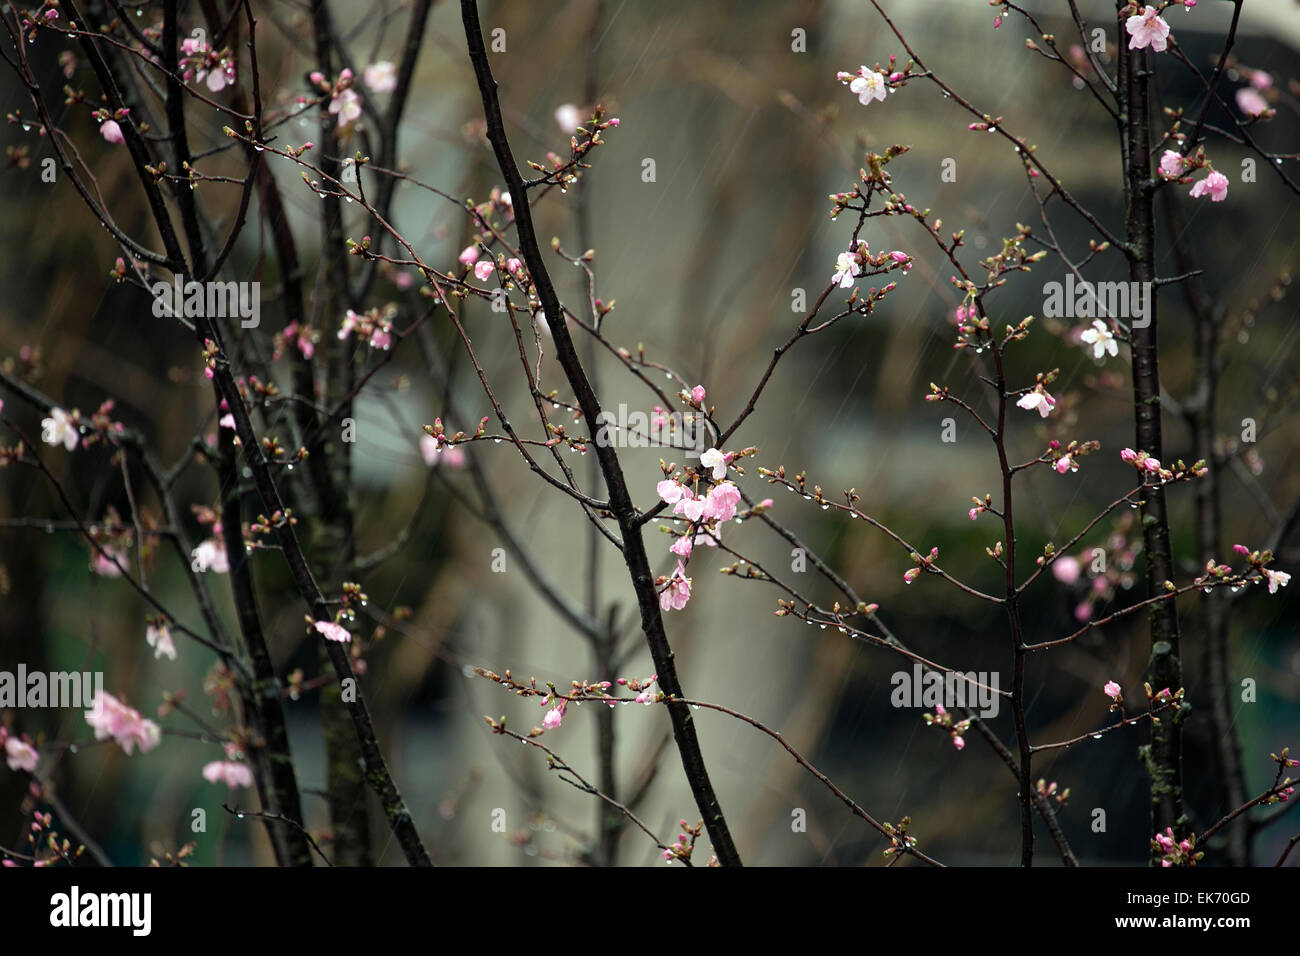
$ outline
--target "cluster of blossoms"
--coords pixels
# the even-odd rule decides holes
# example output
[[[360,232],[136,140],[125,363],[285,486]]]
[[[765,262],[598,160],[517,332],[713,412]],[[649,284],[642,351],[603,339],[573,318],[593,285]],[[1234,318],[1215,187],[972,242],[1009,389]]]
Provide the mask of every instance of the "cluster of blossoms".
[[[952,716],[942,705],[936,704],[934,714],[926,713],[922,715],[927,726],[936,726],[944,728],[950,732],[953,745],[958,750],[964,749],[965,744],[964,735],[968,730],[971,722],[970,718],[954,723]]]
[[[1250,563],[1250,576],[1247,580],[1256,581],[1267,581],[1268,592],[1275,595],[1280,587],[1286,587],[1292,577],[1289,573],[1277,571],[1264,566],[1273,559],[1273,554],[1270,550],[1258,551],[1253,551],[1241,544],[1234,544],[1233,549],[1236,553],[1246,557]]]
[[[197,573],[211,572],[220,574],[229,572],[230,566],[223,536],[223,529],[217,513],[210,507],[194,504],[191,508],[200,524],[210,526],[211,537],[204,539],[191,553],[191,569]]]
[[[272,359],[278,361],[290,345],[296,348],[304,360],[309,360],[313,358],[318,337],[318,333],[307,323],[300,323],[295,320],[287,323],[282,331],[274,336]]]
[[[72,867],[85,851],[84,845],[73,845],[67,838],[62,838],[53,827],[53,814],[33,809],[31,823],[26,833],[27,844],[29,852],[21,857],[8,855],[8,851],[0,847],[0,867],[17,868],[29,861],[31,868],[45,868],[61,862]],[[32,791],[34,796],[41,797],[41,787],[33,786]],[[4,730],[0,727],[0,740],[4,739]]]
[[[934,562],[937,558],[939,551],[938,547],[933,547],[928,556],[922,556],[915,552],[911,553],[911,558],[916,566],[906,571],[903,577],[905,583],[910,584],[923,573],[932,567]]]
[[[700,455],[701,474],[687,473],[695,478],[693,482],[685,475],[677,478],[666,477],[655,485],[657,494],[664,503],[672,506],[673,513],[689,521],[689,529],[679,536],[669,549],[680,558],[672,574],[657,581],[663,611],[684,609],[691,596],[692,579],[685,574],[684,559],[689,559],[696,544],[714,548],[719,543],[721,535],[720,525],[735,518],[741,495],[739,488],[726,477],[729,463],[736,457],[734,453],[724,453],[715,448],[711,448]],[[700,492],[699,481],[709,482],[708,491]],[[697,387],[703,400],[703,388]],[[665,476],[671,473],[665,467]]]
[[[26,735],[14,735],[6,728],[0,725],[0,743],[3,747],[6,763],[10,770],[17,771],[35,772],[38,763],[39,755],[37,750]]]
[[[850,288],[856,279],[865,274],[868,267],[876,269],[900,268],[906,274],[912,267],[912,258],[907,254],[898,250],[877,255],[871,255],[866,240],[857,240],[854,246],[837,257],[836,268],[831,280],[841,288]]]
[[[1200,153],[1196,159],[1184,156],[1178,151],[1170,149],[1163,153],[1159,163],[1159,173],[1164,180],[1188,182],[1192,171],[1203,168],[1209,169],[1208,175],[1193,184],[1189,194],[1194,198],[1198,198],[1208,195],[1212,202],[1220,202],[1226,199],[1229,181],[1225,175],[1214,170],[1207,160]]]
[[[235,743],[226,743],[224,747],[226,759],[207,763],[202,769],[202,777],[210,783],[225,783],[230,790],[241,788],[250,788],[255,784],[250,766],[242,760],[242,750]]]
[[[393,317],[396,313],[396,307],[390,305],[382,313],[378,307],[371,308],[363,314],[359,314],[349,308],[338,332],[338,340],[346,340],[355,330],[360,338],[365,339],[370,348],[388,350],[392,344]]]
[[[346,139],[350,136],[362,114],[361,98],[353,88],[355,78],[351,68],[344,68],[336,80],[331,83],[321,71],[314,71],[309,74],[309,79],[319,93],[330,98],[328,113],[335,117],[336,129],[342,139]]]
[[[92,703],[92,710],[85,712],[85,719],[94,731],[96,740],[114,739],[127,755],[132,755],[137,745],[143,754],[157,746],[161,739],[161,730],[153,721],[142,717],[140,713],[112,695],[101,690]]]
[[[1119,590],[1129,591],[1138,581],[1134,571],[1136,556],[1142,545],[1140,537],[1130,538],[1134,523],[1133,512],[1127,510],[1116,519],[1115,528],[1106,540],[1106,548],[1093,548],[1089,574],[1085,576],[1083,562],[1070,554],[1056,554],[1050,543],[1044,550],[1044,556],[1037,559],[1040,564],[1049,562],[1054,579],[1068,587],[1081,591],[1082,595],[1074,609],[1074,618],[1081,623],[1091,619],[1096,605],[1109,603]]]
[[[333,620],[317,620],[305,615],[304,619],[310,629],[315,631],[327,640],[342,643],[351,643],[352,635],[341,622],[355,620],[356,613],[354,605],[366,605],[368,597],[357,583],[344,581],[341,586],[341,607],[335,614]],[[353,646],[353,665],[357,673],[364,673],[364,667],[359,656],[359,648]]]
[[[663,850],[662,854],[664,859],[670,863],[676,859],[689,860],[703,826],[702,820],[692,827],[682,818],[679,822],[680,831],[675,842]]]
[[[205,40],[190,37],[182,41],[181,48],[180,68],[182,80],[188,83],[192,81],[205,81],[209,89],[214,92],[219,92],[236,81],[236,62],[228,47],[218,51],[209,48]]]
[[[1195,834],[1178,841],[1172,829],[1167,827],[1164,834],[1156,833],[1151,842],[1152,848],[1161,853],[1161,867],[1170,867],[1179,865],[1194,866],[1205,856],[1202,851],[1195,851]]]
[[[1271,75],[1263,70],[1238,69],[1248,74],[1250,85],[1238,89],[1235,94],[1235,102],[1242,113],[1251,118],[1270,118],[1275,115],[1276,109],[1270,105],[1268,96],[1276,99],[1278,94],[1273,88],[1273,81]]]
[[[41,420],[41,438],[44,443],[53,447],[63,446],[67,451],[74,451],[80,444],[84,449],[101,440],[107,440],[122,434],[125,430],[123,423],[113,421],[110,414],[116,403],[110,399],[103,402],[89,420],[84,419],[77,408],[70,412],[58,407],[52,407],[48,416]]]
[[[1175,462],[1171,468],[1164,468],[1160,461],[1141,450],[1135,451],[1129,447],[1120,452],[1122,460],[1136,468],[1141,473],[1148,473],[1157,476],[1161,483],[1173,481],[1184,481],[1204,477],[1208,472],[1208,468],[1203,460],[1198,460],[1189,467],[1180,460]]]
[[[462,430],[448,437],[441,419],[437,418],[432,426],[428,425],[422,426],[425,433],[420,439],[419,444],[421,455],[427,466],[432,467],[442,462],[452,468],[462,468],[465,463],[465,452],[457,446],[468,438]],[[474,437],[481,438],[485,434],[488,418],[484,417],[480,421]]]

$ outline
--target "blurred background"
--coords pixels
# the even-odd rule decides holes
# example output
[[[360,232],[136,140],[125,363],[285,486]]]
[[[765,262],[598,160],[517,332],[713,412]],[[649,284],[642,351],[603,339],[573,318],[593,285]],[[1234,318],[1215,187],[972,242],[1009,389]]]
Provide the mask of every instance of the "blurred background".
[[[1015,153],[923,80],[863,108],[834,75],[906,54],[869,5],[849,2],[482,3],[484,29],[504,28],[507,49],[491,56],[518,161],[568,151],[555,109],[597,98],[619,120],[578,186],[536,205],[539,237],[594,250],[598,295],[618,303],[603,325],[611,340],[704,385],[723,423],[742,410],[774,349],[796,328],[795,289],[816,300],[849,238],[852,217],[829,221],[827,194],[851,187],[866,151],[910,145],[890,166],[896,189],[965,234],[967,268],[1040,216]],[[373,553],[410,525],[410,544],[361,579],[375,609],[410,608],[410,617],[367,647],[363,682],[391,767],[436,862],[543,866],[582,861],[598,822],[598,803],[550,774],[540,752],[491,734],[482,717],[506,715],[517,731],[541,722],[539,707],[472,675],[473,665],[558,683],[652,674],[625,571],[611,548],[599,550],[601,616],[616,604],[628,664],[616,674],[594,673],[590,648],[536,592],[515,560],[493,573],[498,538],[452,492],[474,497],[469,471],[444,464],[431,485],[418,430],[449,408],[413,341],[384,368],[356,408],[357,551]],[[799,342],[730,447],[759,446],[753,464],[807,474],[832,497],[852,486],[868,511],[974,587],[996,592],[1001,572],[985,555],[1001,526],[967,517],[971,497],[996,492],[997,460],[985,436],[951,408],[922,401],[931,380],[984,409],[981,359],[953,348],[951,267],[912,222],[873,219],[863,234],[873,250],[903,249],[917,264],[878,311]],[[976,734],[960,752],[916,710],[890,706],[891,674],[912,670],[903,658],[773,613],[778,591],[718,574],[725,556],[697,550],[692,602],[665,618],[685,691],[770,725],[877,819],[909,817],[922,849],[948,864],[1016,865],[1020,854],[1015,779]],[[31,147],[32,167],[4,171],[0,361],[65,407],[91,412],[107,397],[169,464],[214,423],[211,391],[188,333],[151,315],[148,294],[107,277],[118,250],[66,181],[39,181],[46,145],[11,123],[4,142]],[[1238,441],[1245,417],[1261,423],[1257,441],[1223,477],[1224,541],[1259,547],[1297,498],[1296,293],[1278,280],[1295,266],[1299,219],[1295,197],[1269,169],[1241,183],[1243,149],[1211,134],[1208,156],[1232,181],[1226,203],[1177,196],[1228,339],[1219,397],[1224,441]],[[47,482],[28,468],[0,472],[0,666],[105,671],[106,688],[149,715],[171,690],[217,725],[201,689],[214,655],[178,635],[178,660],[156,660],[143,639],[148,606],[126,584],[89,573],[89,548],[73,534],[14,526],[20,517],[67,518]],[[1044,164],[1111,229],[1121,231],[1118,139],[1111,119],[1065,69],[1025,50],[1026,24],[979,1],[882,2],[927,67],[1033,145]],[[13,730],[44,735],[41,772],[115,863],[138,864],[194,840],[196,864],[268,864],[266,833],[220,811],[228,793],[199,774],[221,749],[170,734],[148,755],[97,744],[77,711],[19,711],[0,716]],[[1134,483],[1117,452],[1134,441],[1128,350],[1100,364],[1076,342],[1081,321],[1042,321],[1010,357],[1013,382],[1059,367],[1057,414],[1012,416],[1011,458],[1033,458],[1050,438],[1102,442],[1076,475],[1032,472],[1017,484],[1022,577],[1045,542],[1066,540]],[[928,576],[906,586],[907,554],[874,530],[765,483],[751,466],[740,485],[838,570],[904,642],[933,661],[1010,680],[1010,640],[1003,615]],[[707,766],[745,862],[762,865],[883,865],[883,842],[771,740],[727,715],[695,713]],[[487,146],[456,4],[435,3],[400,138],[404,170],[452,195],[482,202],[501,181]],[[1270,752],[1300,741],[1300,594],[1256,589],[1232,606],[1230,686],[1256,681],[1258,700],[1232,706],[1251,795],[1272,782]],[[1147,858],[1147,785],[1137,727],[1039,757],[1034,773],[1072,791],[1060,825],[1084,864],[1143,864]],[[1030,662],[1028,719],[1034,743],[1063,740],[1108,724],[1107,679],[1139,703],[1148,632],[1140,614]],[[507,444],[468,447],[485,472],[508,525],[566,595],[585,602],[588,525],[573,502],[537,480]],[[615,712],[617,792],[666,843],[697,816],[662,708],[627,707]],[[1043,576],[1023,604],[1031,641],[1068,635],[1083,602],[1098,616],[1141,598],[1141,556],[1132,575],[1133,514],[1120,511],[1082,543],[1106,549],[1111,573],[1097,591]],[[1264,148],[1294,151],[1300,6],[1278,2],[1245,5],[1234,56],[1274,76],[1279,117],[1254,131]],[[46,37],[31,52],[56,116],[91,164],[119,225],[152,236],[127,154],[98,138],[86,108],[61,105],[58,48]],[[1187,811],[1199,831],[1223,815],[1212,757],[1199,600],[1179,600],[1184,632]],[[275,109],[306,93],[306,9],[299,3],[257,2],[263,95]],[[265,627],[279,672],[319,672],[298,599],[278,554],[254,557]],[[393,221],[431,265],[450,271],[471,230],[454,203],[400,183]],[[476,352],[522,433],[540,438],[509,327],[481,301],[464,304]],[[87,522],[130,511],[119,472],[101,449],[39,449]],[[331,6],[357,63],[399,59],[409,6],[386,2]],[[328,831],[317,694],[286,703],[308,827]],[[1192,324],[1177,286],[1160,292],[1162,383],[1175,400],[1193,388]],[[320,282],[318,201],[287,162],[272,160],[304,259],[309,311]],[[227,278],[263,278],[263,332],[282,329],[272,256],[256,198]],[[727,542],[826,604],[839,597],[815,572],[790,573],[790,546],[754,521],[727,528]],[[1232,5],[1205,2],[1166,16],[1189,59],[1210,70]],[[454,432],[492,413],[441,311],[431,337],[453,370]],[[996,324],[1041,314],[1043,282],[1065,278],[1051,258],[986,300]],[[576,707],[544,741],[590,780],[597,779],[596,713]],[[594,364],[605,407],[649,410],[656,398],[603,349]],[[151,570],[151,587],[185,622],[199,621],[189,588],[167,552]],[[1191,487],[1170,491],[1175,549],[1184,576],[1197,573]],[[21,777],[0,766],[0,842],[13,846],[23,826]],[[1199,82],[1167,55],[1159,59],[1160,102],[1195,109]],[[621,453],[637,504],[652,505],[661,449]],[[216,505],[217,479],[207,466],[190,468],[176,487],[181,504]],[[236,187],[204,184],[205,212],[227,228],[237,208]],[[196,151],[223,144],[220,115],[195,108],[189,132]],[[1272,864],[1297,826],[1288,818],[1258,835],[1254,859]],[[422,306],[386,276],[367,305],[399,304],[406,325]],[[566,303],[583,305],[583,273],[554,256],[552,270]],[[1165,414],[1165,459],[1196,457],[1181,419]],[[1062,206],[1053,206],[1056,236],[1077,255],[1090,237]],[[1026,3],[1059,38],[1076,35],[1061,2]],[[401,864],[376,803],[369,808],[376,861]],[[643,865],[659,857],[642,833],[622,836],[618,862]],[[0,74],[3,107],[31,116],[30,100],[8,70]],[[41,417],[9,393],[3,414],[34,435]],[[662,574],[672,540],[650,523],[646,546]],[[200,166],[208,175],[243,175],[242,160],[226,152]],[[282,143],[317,138],[311,113],[282,127]],[[1127,278],[1114,252],[1087,270],[1093,280]],[[1109,3],[1082,2],[1085,17],[1107,28],[1114,55]],[[570,395],[548,349],[541,383]],[[1039,820],[1038,861],[1060,863]],[[191,809],[207,808],[208,833],[189,832]],[[222,612],[234,626],[227,582],[216,582]],[[83,65],[74,83],[97,98],[95,79]],[[1224,80],[1225,100],[1247,81],[1235,68]],[[1295,571],[1294,536],[1274,566]],[[941,420],[956,417],[957,441],[941,441]],[[1011,744],[1010,710],[990,723]],[[1165,242],[1157,273],[1178,273]],[[175,713],[163,729],[194,729]]]

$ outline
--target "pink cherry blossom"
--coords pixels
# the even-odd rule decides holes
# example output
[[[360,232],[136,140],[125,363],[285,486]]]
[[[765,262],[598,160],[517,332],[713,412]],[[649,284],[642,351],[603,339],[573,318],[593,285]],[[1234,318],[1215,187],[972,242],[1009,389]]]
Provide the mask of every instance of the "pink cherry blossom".
[[[1272,87],[1273,80],[1270,74],[1261,70],[1255,70],[1250,77],[1250,82],[1252,86],[1259,90],[1264,90]]]
[[[1121,451],[1120,456],[1123,461],[1131,463],[1135,461],[1137,456],[1135,451],[1130,448],[1125,448]]]
[[[161,729],[152,721],[141,717],[140,713],[106,692],[100,691],[92,703],[92,710],[85,712],[85,719],[95,732],[96,740],[114,739],[127,755],[131,755],[137,745],[143,754],[157,746],[161,739]]]
[[[960,751],[960,750],[964,749],[965,743],[964,738],[959,735],[952,735],[952,742],[955,748]]]
[[[474,275],[480,281],[485,281],[492,275],[495,270],[495,266],[493,262],[489,260],[485,260],[477,263],[474,267]]]
[[[1262,572],[1268,580],[1268,590],[1270,594],[1276,594],[1279,587],[1286,587],[1292,575],[1286,573],[1265,568]]]
[[[38,751],[27,741],[16,736],[9,736],[4,741],[7,764],[10,770],[19,771],[36,772],[39,756]]]
[[[1072,455],[1067,454],[1060,457],[1055,464],[1055,468],[1059,474],[1065,475],[1068,472],[1076,472],[1078,468],[1077,462],[1075,462]]]
[[[705,388],[701,385],[696,385],[691,391],[691,399],[698,404],[703,402],[707,394]]]
[[[689,498],[693,497],[693,493],[679,482],[670,479],[666,479],[657,483],[656,491],[661,500],[667,504],[675,504],[685,497]]]
[[[1106,683],[1103,688],[1104,694],[1114,700],[1120,700],[1122,690],[1119,684],[1112,680]]]
[[[465,267],[470,267],[477,261],[480,256],[480,249],[476,244],[472,244],[461,251],[458,257],[458,261]]]
[[[1212,202],[1221,202],[1226,198],[1229,182],[1228,178],[1223,174],[1216,171],[1211,171],[1206,178],[1198,181],[1191,187],[1190,194],[1193,198],[1198,198],[1209,193]]]
[[[234,418],[232,414],[228,413],[220,418],[218,422],[219,427],[235,431],[237,426]]]
[[[1270,108],[1268,102],[1261,94],[1251,87],[1243,87],[1236,91],[1235,98],[1236,104],[1239,110],[1248,116],[1255,117],[1260,116],[1268,112]]]
[[[698,522],[702,520],[706,504],[706,498],[692,495],[688,493],[679,500],[674,507],[674,513],[683,517],[692,522]]]
[[[398,77],[394,64],[388,61],[378,61],[365,67],[363,71],[363,77],[366,87],[375,93],[391,93],[396,89]]]
[[[1143,463],[1143,465],[1148,471],[1155,472],[1160,471],[1161,464],[1158,459],[1151,457],[1147,457]]]
[[[660,594],[660,604],[663,611],[684,609],[691,596],[692,579],[686,576],[684,564],[679,560],[665,588]]]
[[[251,788],[254,783],[253,775],[249,766],[244,761],[211,761],[203,767],[202,774],[205,780],[212,783],[224,782],[231,790],[239,788]]]
[[[313,625],[316,631],[323,635],[328,640],[343,643],[350,642],[352,636],[348,630],[342,626],[334,622],[326,621],[315,621]]]
[[[1155,52],[1164,52],[1167,48],[1167,42],[1170,32],[1170,27],[1160,16],[1155,8],[1147,5],[1141,13],[1127,18],[1126,29],[1131,38],[1127,49],[1142,49],[1148,46]]]
[[[109,578],[119,578],[122,573],[122,567],[126,565],[128,558],[126,554],[122,549],[109,546],[104,547],[102,551],[96,550],[91,563],[91,572]]]
[[[1051,568],[1053,575],[1059,582],[1069,585],[1077,581],[1081,573],[1082,567],[1081,562],[1073,556],[1063,555],[1052,562]]]
[[[102,123],[99,128],[100,135],[108,142],[115,144],[120,144],[124,142],[124,137],[120,125],[115,121],[110,119]]]
[[[739,490],[731,481],[725,481],[713,487],[706,495],[703,512],[704,516],[710,519],[720,521],[730,521],[735,517],[737,505],[742,498]]]
[[[191,565],[194,570],[200,572],[229,573],[229,562],[224,542],[217,538],[213,538],[202,541],[193,552]]]
[[[1159,165],[1159,169],[1162,175],[1170,180],[1182,176],[1183,164],[1183,158],[1177,150],[1166,150],[1162,155]]]
[[[333,97],[328,108],[328,112],[336,116],[339,131],[347,131],[354,125],[361,116],[362,111],[360,98],[354,90],[346,89],[341,91]]]
[[[542,725],[545,730],[552,730],[560,727],[567,708],[568,700],[560,700],[555,706],[548,710],[543,719]]]

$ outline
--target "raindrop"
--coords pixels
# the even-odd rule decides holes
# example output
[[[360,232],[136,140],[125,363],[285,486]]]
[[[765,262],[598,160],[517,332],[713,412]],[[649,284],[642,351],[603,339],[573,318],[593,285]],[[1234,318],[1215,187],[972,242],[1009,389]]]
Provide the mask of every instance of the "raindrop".
[[[499,438],[495,438],[493,442],[499,444],[501,441],[501,439]]]
[[[69,752],[73,754],[78,753],[79,749],[78,745],[72,744],[69,748]]]
[[[1103,734],[1099,732],[1092,735],[1093,739],[1100,739],[1104,735]]]

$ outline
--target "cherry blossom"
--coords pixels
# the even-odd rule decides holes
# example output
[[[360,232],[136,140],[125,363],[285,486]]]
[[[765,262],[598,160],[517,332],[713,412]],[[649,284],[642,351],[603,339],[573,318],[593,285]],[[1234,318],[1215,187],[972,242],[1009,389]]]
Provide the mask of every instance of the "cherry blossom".
[[[690,490],[677,481],[668,478],[657,483],[656,491],[661,500],[667,504],[675,504],[685,497],[694,497]]]
[[[115,121],[110,119],[102,123],[99,128],[100,134],[106,142],[116,144],[120,144],[124,142],[124,137],[120,125]]]
[[[247,764],[241,761],[225,760],[210,762],[203,767],[202,774],[205,780],[212,783],[224,783],[232,790],[239,788],[252,788],[254,781],[251,770]]]
[[[1118,352],[1118,341],[1104,320],[1095,319],[1091,328],[1085,329],[1080,336],[1081,340],[1091,346],[1095,359],[1102,359],[1107,352],[1112,356],[1116,356]]]
[[[342,626],[334,622],[326,621],[315,621],[313,624],[314,629],[328,640],[342,643],[346,643],[350,642],[352,636],[348,630]]]
[[[114,739],[127,755],[132,755],[137,745],[143,754],[157,746],[161,739],[161,730],[153,721],[143,718],[138,712],[110,694],[100,691],[92,703],[92,710],[85,712],[85,719],[95,732],[96,740]]]
[[[1078,472],[1078,465],[1071,454],[1064,454],[1056,462],[1054,467],[1058,473],[1063,475],[1069,472]]]
[[[1237,107],[1246,115],[1252,117],[1257,117],[1267,113],[1270,109],[1268,102],[1261,94],[1251,87],[1243,87],[1236,91],[1235,98]]]
[[[1042,418],[1047,418],[1056,403],[1055,399],[1040,385],[1032,391],[1021,397],[1016,403],[1017,407],[1031,411],[1038,411]]]
[[[75,449],[79,439],[79,431],[76,421],[78,414],[75,410],[71,415],[62,409],[55,407],[50,409],[50,417],[42,419],[42,440],[53,447],[61,444],[69,451]]]
[[[492,275],[495,270],[495,264],[489,260],[485,260],[477,263],[474,267],[474,275],[480,281],[485,281]]]
[[[336,116],[339,131],[347,131],[354,125],[361,116],[361,101],[356,92],[350,89],[344,89],[333,97],[328,108],[328,112]]]
[[[366,87],[375,93],[392,93],[396,88],[398,80],[395,65],[388,61],[378,61],[365,67],[363,71],[363,77]]]
[[[480,249],[476,244],[472,244],[461,251],[458,257],[458,261],[467,268],[473,265],[480,258]]]
[[[1167,42],[1171,29],[1154,7],[1147,5],[1142,12],[1127,19],[1126,29],[1131,38],[1127,49],[1142,49],[1148,46],[1155,52],[1164,52],[1167,48]]]
[[[1051,569],[1054,577],[1062,583],[1069,585],[1078,580],[1082,569],[1081,562],[1073,556],[1063,555],[1052,562]]]
[[[716,481],[725,477],[727,470],[727,456],[715,448],[710,448],[701,454],[700,461],[701,466],[712,470],[712,476]]]
[[[685,574],[685,568],[681,560],[678,560],[677,565],[665,588],[660,592],[660,604],[663,611],[684,609],[691,596],[692,579]]]
[[[1184,157],[1176,150],[1166,150],[1162,155],[1159,165],[1160,174],[1168,179],[1176,179],[1182,175],[1184,163]]]
[[[165,623],[152,623],[147,626],[146,637],[147,644],[155,650],[155,659],[165,656],[172,660],[176,659],[177,653],[168,628]]]
[[[1206,178],[1198,181],[1191,187],[1190,194],[1193,198],[1198,198],[1209,193],[1212,202],[1221,202],[1226,198],[1229,182],[1228,178],[1223,174],[1216,171],[1211,171]]]
[[[552,730],[561,726],[563,718],[567,709],[568,700],[560,700],[544,715],[542,723],[543,728],[547,730]],[[543,707],[548,702],[549,698],[543,698]]]
[[[1279,587],[1285,587],[1289,582],[1291,575],[1287,573],[1264,568],[1262,572],[1268,580],[1268,590],[1270,594],[1276,594]]]
[[[1116,702],[1120,701],[1122,694],[1122,690],[1119,684],[1112,680],[1106,683],[1103,688],[1104,694]]]
[[[856,77],[849,84],[850,91],[858,96],[860,104],[866,106],[873,100],[884,101],[889,90],[885,75],[869,69],[865,66],[861,66]]]
[[[554,118],[561,130],[567,134],[573,134],[584,119],[582,111],[575,104],[567,103],[558,107],[554,112]]]
[[[38,750],[26,741],[16,736],[8,736],[4,741],[6,762],[10,770],[19,771],[35,772],[39,758]],[[0,728],[0,734],[5,732]]]
[[[703,514],[707,518],[719,521],[730,521],[735,517],[737,505],[742,498],[739,489],[731,481],[724,481],[710,489],[704,500]]]
[[[461,448],[450,444],[440,444],[436,437],[428,434],[421,436],[419,443],[421,455],[426,464],[431,467],[441,462],[452,468],[458,468],[463,467],[465,460],[465,453]]]
[[[192,554],[192,569],[199,572],[229,573],[229,562],[224,542],[217,538],[213,538],[202,541]]]
[[[122,573],[122,567],[128,562],[128,557],[122,549],[109,546],[105,546],[102,551],[97,549],[92,557],[91,564],[91,572],[109,578],[119,578]]]
[[[705,388],[701,385],[696,385],[691,391],[691,397],[694,402],[698,404],[703,402],[707,394]]]

